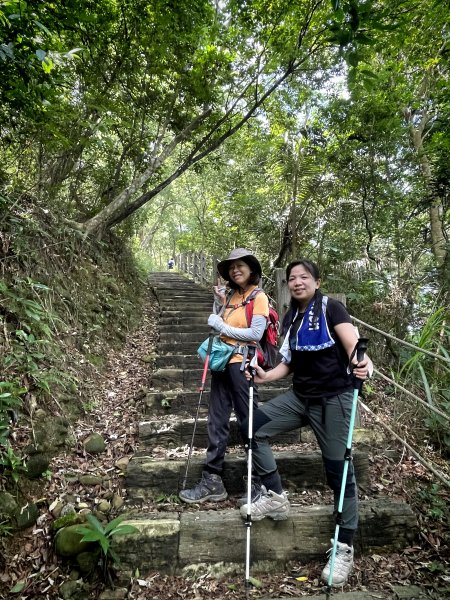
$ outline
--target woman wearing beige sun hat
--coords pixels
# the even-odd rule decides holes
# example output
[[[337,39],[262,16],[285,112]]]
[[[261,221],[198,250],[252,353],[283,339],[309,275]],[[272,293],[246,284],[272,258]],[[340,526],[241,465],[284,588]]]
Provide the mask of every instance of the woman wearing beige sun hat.
[[[251,324],[247,323],[245,307],[251,295],[258,287],[262,274],[262,269],[258,260],[248,249],[236,248],[230,252],[229,256],[218,264],[217,269],[220,275],[227,283],[228,293],[222,296],[222,316],[211,314],[207,322],[210,326],[220,333],[221,340],[236,347],[236,351],[231,357],[224,371],[211,371],[211,386],[208,415],[208,444],[205,463],[200,481],[192,488],[181,491],[179,495],[181,500],[187,503],[200,503],[208,501],[221,501],[226,499],[228,495],[222,480],[222,474],[230,427],[229,423],[232,409],[240,425],[247,418],[249,409],[249,385],[241,367],[249,344],[254,345],[263,337],[269,313],[269,300],[265,293],[261,290],[255,294]],[[254,408],[257,407],[258,391],[254,389]]]

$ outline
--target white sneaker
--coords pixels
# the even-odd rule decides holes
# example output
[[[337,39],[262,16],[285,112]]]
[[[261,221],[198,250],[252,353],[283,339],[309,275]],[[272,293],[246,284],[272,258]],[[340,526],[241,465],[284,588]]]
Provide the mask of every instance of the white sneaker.
[[[335,586],[341,586],[345,584],[353,567],[353,560],[354,552],[353,548],[344,543],[337,542],[336,552],[334,564],[332,580],[331,584]],[[327,563],[322,572],[321,577],[324,582],[328,583],[329,573],[330,575],[331,558],[334,540],[331,540],[332,547],[328,550],[329,558]]]
[[[286,491],[279,494],[267,489],[262,484],[260,494],[250,506],[251,517],[253,521],[259,521],[266,517],[270,517],[274,520],[285,520],[288,518],[290,507]],[[245,519],[248,513],[247,504],[240,507],[240,514]]]

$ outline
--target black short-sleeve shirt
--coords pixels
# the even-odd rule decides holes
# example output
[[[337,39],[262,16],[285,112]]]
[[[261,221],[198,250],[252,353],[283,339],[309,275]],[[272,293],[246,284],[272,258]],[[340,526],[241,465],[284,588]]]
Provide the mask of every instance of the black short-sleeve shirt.
[[[349,390],[353,388],[352,376],[347,372],[348,362],[348,356],[335,331],[335,325],[352,322],[350,317],[344,305],[337,300],[329,297],[326,312],[326,318],[330,332],[335,342],[333,346],[322,350],[314,351],[293,351],[290,365],[293,373],[293,387],[298,397],[306,399],[317,399],[330,397]],[[290,333],[290,340],[296,335],[304,313],[300,313],[292,325]]]

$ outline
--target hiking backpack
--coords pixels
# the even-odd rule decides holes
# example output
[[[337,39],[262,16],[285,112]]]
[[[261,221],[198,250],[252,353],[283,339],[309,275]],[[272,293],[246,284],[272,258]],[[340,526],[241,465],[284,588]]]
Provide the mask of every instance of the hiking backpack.
[[[265,331],[261,339],[257,344],[258,365],[267,370],[274,368],[277,363],[277,358],[278,350],[277,346],[279,331],[279,316],[276,310],[269,302],[269,314]],[[249,296],[244,303],[248,328],[251,326],[255,298],[258,293],[264,291],[260,288],[256,288]]]

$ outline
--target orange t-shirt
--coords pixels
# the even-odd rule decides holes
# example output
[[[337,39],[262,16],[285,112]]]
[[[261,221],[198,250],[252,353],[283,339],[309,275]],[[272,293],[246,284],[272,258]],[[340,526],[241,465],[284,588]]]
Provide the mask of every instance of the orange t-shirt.
[[[250,287],[243,295],[238,291],[235,292],[228,302],[228,308],[225,309],[223,316],[224,323],[232,327],[243,328],[248,328],[249,326],[246,319],[245,308],[242,304],[251,294],[257,286]],[[258,315],[263,316],[267,319],[269,315],[269,302],[268,298],[264,292],[260,292],[255,296],[253,308],[253,315]],[[237,343],[243,345],[249,344],[226,336],[220,336],[224,342],[234,345]],[[242,355],[236,354],[230,358],[230,363],[242,362]]]

